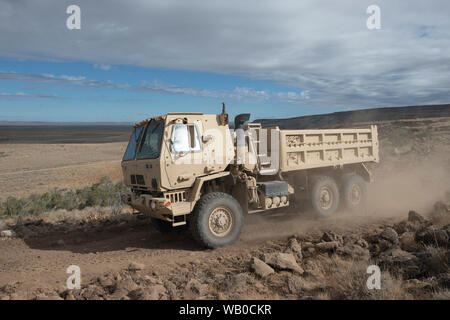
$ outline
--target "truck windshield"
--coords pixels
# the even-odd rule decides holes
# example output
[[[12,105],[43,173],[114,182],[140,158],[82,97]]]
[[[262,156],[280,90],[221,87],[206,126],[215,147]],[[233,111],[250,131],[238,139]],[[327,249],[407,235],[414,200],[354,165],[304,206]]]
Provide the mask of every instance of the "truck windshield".
[[[151,121],[147,126],[143,135],[137,155],[137,159],[153,159],[158,158],[160,154],[162,138],[164,129],[164,121]]]
[[[123,157],[123,161],[129,160],[133,160],[135,157],[136,152],[136,148],[139,142],[139,140],[143,130],[143,126],[138,128],[134,129],[130,137],[130,139],[127,148]]]

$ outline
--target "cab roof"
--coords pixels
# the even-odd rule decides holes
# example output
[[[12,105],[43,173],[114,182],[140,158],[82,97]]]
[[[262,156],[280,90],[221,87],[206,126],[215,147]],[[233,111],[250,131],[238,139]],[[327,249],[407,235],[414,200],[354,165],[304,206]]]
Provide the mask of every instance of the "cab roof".
[[[167,113],[167,115],[152,117],[146,119],[134,124],[133,126],[134,128],[138,128],[144,126],[149,122],[152,120],[159,121],[165,120],[166,116],[173,115],[203,115],[203,113],[198,113],[194,112],[188,113],[190,112],[170,112],[172,113]]]

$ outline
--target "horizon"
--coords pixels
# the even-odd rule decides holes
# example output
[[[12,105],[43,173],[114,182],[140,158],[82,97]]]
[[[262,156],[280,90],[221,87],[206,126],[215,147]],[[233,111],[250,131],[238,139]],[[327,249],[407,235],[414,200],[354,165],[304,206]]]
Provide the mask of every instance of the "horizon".
[[[394,106],[374,108],[370,108],[351,110],[330,112],[330,113],[309,114],[298,116],[294,116],[287,118],[278,118],[274,117],[270,118],[255,118],[251,115],[250,119],[254,118],[250,122],[254,121],[269,120],[285,120],[308,117],[318,116],[322,116],[338,114],[347,113],[355,113],[367,111],[376,111],[382,109],[422,108],[445,107],[450,108],[450,103],[444,103],[446,104],[432,105],[404,106]],[[15,120],[8,121],[0,120],[0,125],[11,124],[40,124],[44,125],[49,124],[49,125],[56,124],[68,125],[73,124],[84,124],[89,125],[89,124],[112,125],[132,125],[136,122],[112,121],[52,121],[13,121]],[[234,123],[233,119],[237,114],[231,115],[231,119],[230,124]],[[140,121],[147,118],[142,118],[137,121]]]

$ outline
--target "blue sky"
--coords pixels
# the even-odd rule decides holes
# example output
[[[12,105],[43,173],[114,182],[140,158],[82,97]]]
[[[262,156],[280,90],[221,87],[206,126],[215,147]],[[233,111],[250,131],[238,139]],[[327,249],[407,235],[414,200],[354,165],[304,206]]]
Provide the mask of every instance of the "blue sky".
[[[90,1],[50,0],[30,1],[0,0],[0,121],[80,121],[131,122],[170,111],[218,113],[224,101],[231,116],[249,111],[253,118],[278,118],[377,107],[442,104],[450,102],[450,2],[446,0],[377,1],[381,14],[381,29],[369,30],[366,24],[369,14],[365,11],[374,1],[328,0],[318,1],[232,0],[189,1],[173,0],[104,0]],[[81,30],[69,30],[66,26],[66,7],[76,3],[81,9]]]
[[[0,119],[10,121],[85,121],[126,122],[135,121],[152,115],[170,112],[194,112],[217,113],[221,112],[221,102],[225,101],[229,114],[237,114],[244,111],[252,113],[254,117],[289,117],[303,113],[316,113],[318,108],[305,106],[299,111],[298,107],[271,95],[276,94],[302,93],[298,88],[283,87],[269,81],[255,80],[244,77],[203,72],[162,69],[121,65],[102,65],[83,62],[47,62],[31,60],[19,60],[0,58],[0,77],[10,79],[2,80],[0,102]],[[324,108],[321,113],[333,111],[333,108]],[[41,76],[37,79],[30,78],[29,75]]]

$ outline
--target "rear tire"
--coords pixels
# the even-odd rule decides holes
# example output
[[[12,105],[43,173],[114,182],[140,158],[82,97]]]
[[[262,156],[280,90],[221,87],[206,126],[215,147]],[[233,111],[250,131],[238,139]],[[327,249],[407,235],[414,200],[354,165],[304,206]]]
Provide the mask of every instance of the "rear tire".
[[[195,240],[202,245],[208,248],[216,248],[230,245],[236,241],[241,233],[243,222],[243,214],[242,209],[238,201],[229,194],[218,192],[214,192],[202,196],[197,203],[190,219],[190,230]]]
[[[313,209],[318,217],[328,217],[334,214],[337,210],[339,206],[339,190],[337,185],[335,181],[332,177],[326,176],[318,176],[313,179],[311,190],[311,204]]]
[[[363,208],[365,204],[367,196],[367,190],[366,183],[362,177],[358,175],[354,174],[351,174],[343,176],[342,181],[342,198],[345,209],[353,211],[359,210]]]

